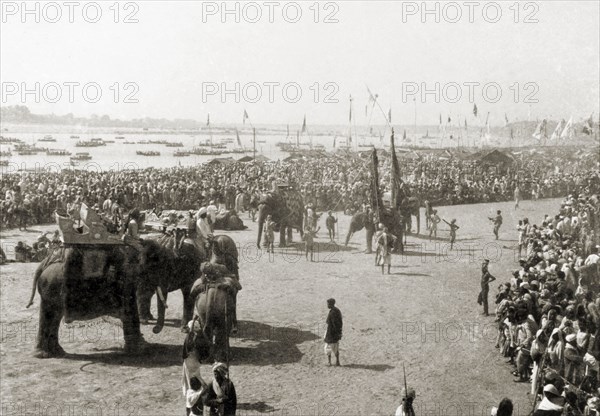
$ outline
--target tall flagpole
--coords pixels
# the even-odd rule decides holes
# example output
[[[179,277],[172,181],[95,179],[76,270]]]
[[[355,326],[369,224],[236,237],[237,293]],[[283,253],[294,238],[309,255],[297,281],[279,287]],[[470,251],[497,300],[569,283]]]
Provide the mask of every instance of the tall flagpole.
[[[413,98],[414,106],[414,140],[413,145],[415,145],[417,141],[417,107],[416,98]]]

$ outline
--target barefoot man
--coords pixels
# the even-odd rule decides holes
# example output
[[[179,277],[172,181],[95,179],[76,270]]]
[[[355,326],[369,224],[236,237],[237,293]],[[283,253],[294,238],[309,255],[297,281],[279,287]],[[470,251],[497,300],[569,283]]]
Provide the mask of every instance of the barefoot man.
[[[339,309],[335,305],[335,299],[331,298],[327,300],[327,305],[330,310],[326,319],[327,329],[324,341],[325,341],[325,352],[327,355],[329,364],[331,367],[331,354],[334,353],[336,360],[336,366],[340,366],[339,355],[339,342],[342,337],[342,325],[343,327],[342,315]]]

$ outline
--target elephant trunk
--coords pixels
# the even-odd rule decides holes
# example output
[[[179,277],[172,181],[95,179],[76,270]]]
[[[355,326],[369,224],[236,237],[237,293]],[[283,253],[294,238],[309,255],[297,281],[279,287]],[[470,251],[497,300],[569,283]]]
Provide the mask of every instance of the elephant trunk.
[[[264,223],[266,219],[266,206],[265,204],[261,204],[260,206],[259,204],[258,215],[258,231],[257,246],[260,250],[261,246],[260,247],[261,242],[262,234]]]
[[[157,305],[158,313],[157,324],[154,326],[153,331],[154,334],[157,334],[161,332],[164,326],[165,316],[165,311],[167,307],[166,299],[162,289],[159,285],[156,290],[157,296]]]

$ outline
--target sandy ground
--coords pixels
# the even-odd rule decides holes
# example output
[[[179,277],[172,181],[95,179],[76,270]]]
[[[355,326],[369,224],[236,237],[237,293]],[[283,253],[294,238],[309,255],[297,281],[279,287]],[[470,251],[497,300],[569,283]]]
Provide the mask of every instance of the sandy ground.
[[[299,248],[277,249],[271,257],[255,248],[256,224],[242,217],[250,229],[229,234],[240,244],[242,290],[238,297],[239,336],[231,339],[232,352],[231,375],[238,393],[238,415],[393,415],[399,403],[405,363],[408,383],[417,389],[416,415],[487,415],[504,395],[516,402],[515,415],[526,415],[530,410],[529,385],[513,383],[509,368],[494,347],[496,331],[493,317],[483,317],[476,301],[479,288],[481,258],[491,258],[490,272],[504,282],[510,269],[516,268],[516,220],[525,216],[539,224],[545,213],[553,214],[559,207],[557,199],[536,202],[527,201],[515,212],[511,203],[440,207],[439,212],[446,221],[456,217],[459,227],[457,248],[448,252],[448,226],[441,223],[437,241],[409,236],[406,255],[393,257],[392,274],[384,275],[374,265],[374,255],[365,255],[365,231],[355,234],[349,247],[328,244],[324,223],[316,241],[320,248],[317,262],[307,262]],[[122,333],[114,318],[104,318],[61,326],[61,344],[68,354],[65,358],[44,360],[32,358],[39,312],[39,294],[30,310],[26,308],[36,264],[11,264],[0,266],[1,280],[1,397],[2,415],[184,415],[181,387],[181,293],[170,294],[167,327],[157,336],[148,325],[143,327],[144,338],[152,344],[149,354],[135,357],[124,355]],[[328,367],[322,341],[325,332],[326,298],[335,297],[344,319],[344,335],[340,345],[342,367]],[[46,225],[26,232],[6,231],[1,234],[4,250],[12,257],[12,245],[21,238],[32,243],[40,231],[56,228]],[[502,208],[505,219],[498,242],[494,240],[487,217]],[[339,216],[339,229],[344,235],[351,217]],[[204,373],[210,379],[210,364],[203,365]],[[491,287],[490,302],[495,294],[495,286]]]

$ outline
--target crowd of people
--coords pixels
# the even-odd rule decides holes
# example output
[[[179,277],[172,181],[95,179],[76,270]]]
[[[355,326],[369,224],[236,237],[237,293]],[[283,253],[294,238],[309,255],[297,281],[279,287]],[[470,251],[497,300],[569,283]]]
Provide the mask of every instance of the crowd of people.
[[[600,212],[600,202],[598,194],[573,193],[564,199],[557,215],[545,217],[538,226],[525,217],[517,226],[519,251],[523,257],[519,261],[520,267],[512,273],[510,280],[499,285],[495,301],[498,332],[496,347],[512,366],[510,367],[517,383],[531,383],[531,394],[541,394],[542,399],[533,415],[600,415],[599,365],[600,361]],[[489,262],[483,261],[480,301],[487,316],[487,289],[495,279],[488,268]]]
[[[3,174],[0,180],[0,216],[2,227],[26,229],[28,225],[53,222],[53,211],[68,213],[82,203],[121,219],[132,209],[161,209],[195,210],[212,200],[226,209],[249,209],[257,204],[263,192],[273,189],[279,183],[286,183],[301,191],[306,204],[312,203],[317,211],[339,211],[354,213],[370,201],[370,160],[357,154],[345,155],[330,154],[318,158],[271,162],[229,163],[211,163],[193,167],[98,172],[98,171],[65,170],[61,172],[24,172]],[[522,163],[507,169],[497,169],[477,162],[455,159],[441,160],[432,156],[425,156],[417,160],[401,160],[403,180],[408,194],[436,205],[459,204],[511,200],[517,190],[523,199],[549,197],[575,192],[593,193],[600,191],[600,175],[597,162],[589,159],[562,163],[559,171],[554,161]],[[390,173],[380,175],[380,186],[384,192],[390,188]],[[380,172],[389,172],[390,157],[382,158]]]

